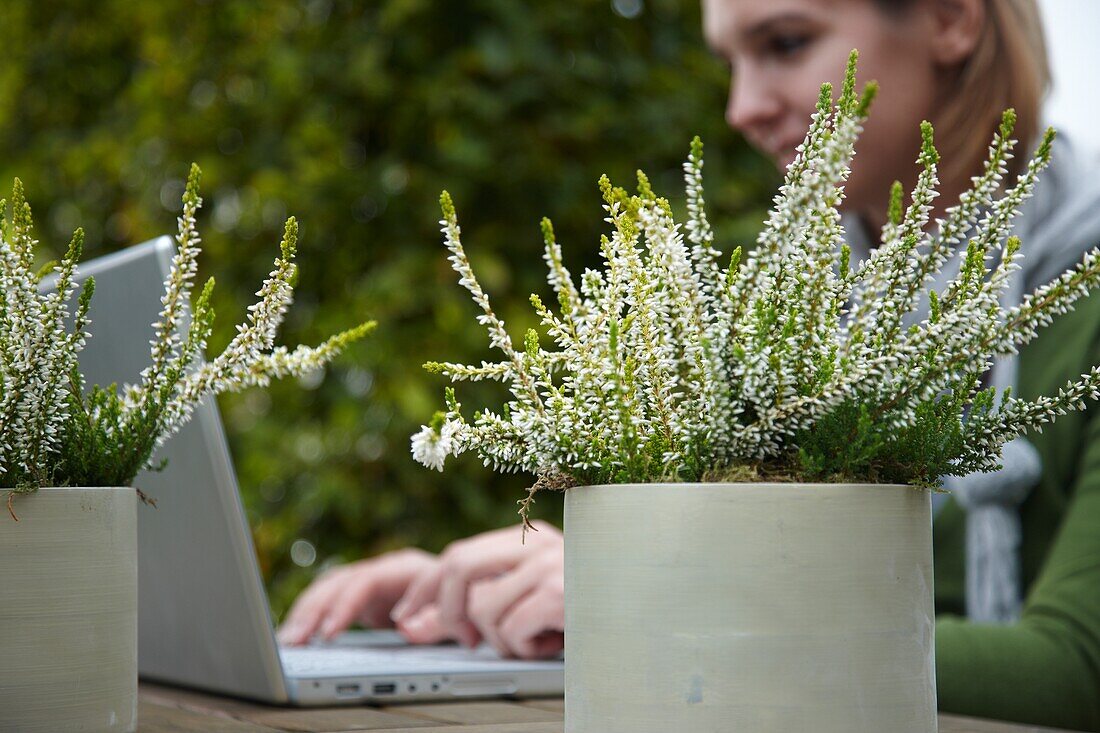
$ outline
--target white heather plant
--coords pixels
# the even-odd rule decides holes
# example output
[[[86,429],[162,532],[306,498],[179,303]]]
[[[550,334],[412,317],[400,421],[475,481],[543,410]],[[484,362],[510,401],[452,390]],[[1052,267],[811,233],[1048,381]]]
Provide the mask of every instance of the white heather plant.
[[[154,450],[183,426],[202,397],[255,385],[266,386],[272,378],[303,374],[323,367],[329,360],[374,327],[370,321],[333,336],[317,347],[273,347],[277,331],[292,299],[297,239],[297,220],[287,219],[279,256],[236,335],[222,353],[208,362],[202,359],[215,317],[210,302],[214,281],[209,279],[192,305],[191,297],[201,240],[194,219],[202,202],[198,190],[200,171],[193,164],[183,197],[183,213],[178,219],[177,247],[151,346],[151,362],[135,385],[86,388],[76,359],[88,336],[89,308],[95,285],[90,277],[80,293],[72,330],[66,330],[67,304],[75,290],[74,278],[83,243],[83,232],[77,229],[64,259],[35,273],[31,212],[19,180],[15,181],[10,217],[0,222],[0,487],[9,489],[8,508],[12,513],[12,496],[46,486],[126,486],[150,463]],[[40,292],[39,281],[52,271],[56,274],[56,286],[48,293]],[[181,324],[189,308],[192,316],[184,339],[180,336]],[[0,200],[0,215],[7,209]]]
[[[446,457],[472,450],[496,469],[530,471],[538,478],[520,507],[524,519],[537,489],[622,482],[751,480],[896,482],[933,487],[940,476],[995,470],[1003,443],[1099,396],[1100,365],[1051,396],[1029,402],[981,386],[995,356],[1014,353],[1100,281],[1100,251],[1093,249],[1070,271],[1006,309],[999,299],[1020,259],[1020,240],[1007,236],[1014,217],[1050,158],[1054,131],[1048,130],[1034,157],[1012,187],[1000,192],[1015,143],[1011,136],[1016,116],[1009,110],[992,142],[983,172],[955,205],[929,227],[939,161],[928,122],[922,125],[921,173],[905,209],[901,184],[895,184],[880,244],[869,259],[851,268],[839,212],[855,144],[875,90],[872,84],[857,96],[853,53],[838,102],[825,84],[808,132],[753,250],[743,257],[738,247],[724,268],[704,212],[701,145],[696,137],[685,165],[688,220],[682,233],[666,200],[656,197],[641,171],[635,196],[600,179],[611,236],[600,239],[605,268],[582,273],[579,290],[565,267],[549,221],[544,220],[545,257],[559,308],[555,313],[534,294],[530,299],[556,349],[543,349],[537,331],[528,331],[520,348],[515,348],[469,266],[450,196],[442,193],[442,229],[454,268],[482,311],[478,318],[506,359],[477,366],[432,362],[425,367],[457,381],[491,379],[506,383],[513,397],[499,413],[483,409],[467,421],[450,387],[445,409],[412,438],[412,453],[420,463],[441,470]],[[928,289],[932,278],[965,242],[959,274],[942,292]],[[904,319],[927,291],[929,317],[906,329]]]

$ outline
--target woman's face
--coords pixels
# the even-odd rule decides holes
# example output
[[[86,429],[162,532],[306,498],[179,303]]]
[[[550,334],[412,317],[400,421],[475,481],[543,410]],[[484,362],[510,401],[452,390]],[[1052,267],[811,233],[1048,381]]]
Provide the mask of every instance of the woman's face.
[[[920,142],[919,122],[933,117],[937,92],[937,68],[933,61],[928,34],[936,32],[929,14],[914,10],[895,15],[881,11],[871,0],[703,0],[704,30],[708,45],[731,64],[731,82],[726,121],[783,169],[793,160],[796,146],[803,141],[822,83],[830,80],[838,92],[850,50],[859,49],[858,80],[877,80],[880,88],[859,144],[851,178],[846,186],[847,207],[858,212],[885,212],[890,184],[895,180],[912,181]]]

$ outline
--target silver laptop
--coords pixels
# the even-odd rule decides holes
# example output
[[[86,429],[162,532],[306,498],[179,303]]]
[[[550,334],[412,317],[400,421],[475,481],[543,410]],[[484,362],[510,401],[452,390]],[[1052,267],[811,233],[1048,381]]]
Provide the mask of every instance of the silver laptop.
[[[209,399],[197,408],[190,423],[157,454],[168,461],[163,472],[141,474],[134,483],[157,502],[156,507],[139,506],[139,672],[143,678],[269,702],[299,705],[426,700],[473,697],[561,695],[564,689],[563,661],[527,662],[500,659],[487,645],[471,651],[457,646],[410,646],[392,631],[350,632],[323,646],[280,648],[275,639],[272,618],[216,404]],[[175,248],[168,236],[81,265],[79,279],[95,276],[97,286],[91,309],[91,337],[79,360],[90,385],[135,382],[149,359],[149,344],[161,305],[160,300]]]

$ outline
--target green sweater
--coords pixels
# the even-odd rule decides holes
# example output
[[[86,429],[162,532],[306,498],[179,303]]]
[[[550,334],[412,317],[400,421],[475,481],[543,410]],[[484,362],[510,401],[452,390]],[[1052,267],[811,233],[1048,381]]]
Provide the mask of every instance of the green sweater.
[[[934,520],[936,626],[936,672],[940,709],[947,712],[1087,731],[1100,731],[1100,405],[1090,402],[1088,411],[1065,414],[1041,433],[1027,436],[1043,458],[1043,479],[1021,507],[1022,536],[1021,563],[1026,598],[1020,622],[1007,626],[973,624],[965,619],[964,594],[965,512],[951,499]],[[1100,297],[1099,293],[1079,302],[1076,310],[1061,317],[1020,352],[1018,394],[1025,398],[1055,394],[1060,386],[1100,363]]]

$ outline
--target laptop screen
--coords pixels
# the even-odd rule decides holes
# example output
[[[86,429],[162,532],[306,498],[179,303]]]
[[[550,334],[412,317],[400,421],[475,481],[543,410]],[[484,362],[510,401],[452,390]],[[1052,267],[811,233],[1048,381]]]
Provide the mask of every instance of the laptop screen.
[[[216,404],[208,398],[196,409],[192,418],[153,458],[168,460],[163,471],[141,473],[134,482],[157,506],[139,506],[139,671],[142,677],[264,700],[285,701],[287,696],[274,638],[269,608]],[[89,385],[135,382],[150,361],[150,345],[174,251],[174,241],[166,236],[80,265],[78,281],[94,275],[97,284],[90,311],[90,336],[79,363]]]

